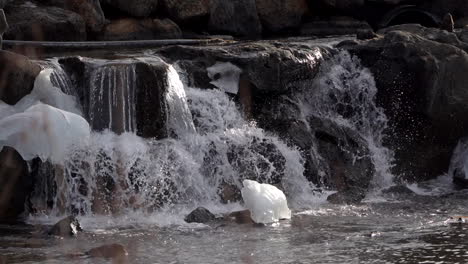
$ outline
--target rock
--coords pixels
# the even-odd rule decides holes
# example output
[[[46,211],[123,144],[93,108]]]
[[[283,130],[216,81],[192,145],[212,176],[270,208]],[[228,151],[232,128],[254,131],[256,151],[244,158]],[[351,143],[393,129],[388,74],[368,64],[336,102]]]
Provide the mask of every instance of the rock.
[[[413,191],[406,186],[404,185],[396,185],[383,190],[382,189],[382,193],[385,197],[400,198],[407,197],[411,197],[417,195]]]
[[[18,220],[20,216],[25,210],[26,198],[31,194],[33,187],[27,163],[22,158],[17,151],[9,147],[3,147],[0,153],[0,221],[13,221]]]
[[[93,130],[101,131],[109,128],[109,123],[113,124],[109,129],[116,133],[132,130],[136,131],[137,135],[146,138],[166,138],[169,132],[166,124],[168,116],[168,107],[165,97],[169,87],[168,73],[169,65],[156,57],[152,60],[148,59],[143,62],[137,59],[121,59],[109,60],[104,64],[99,60],[82,57],[61,58],[60,62],[76,85],[81,104],[84,108],[84,113]],[[127,89],[127,81],[129,93],[135,93],[132,104],[136,106],[134,112],[136,127],[129,123],[131,119],[117,114],[111,115],[109,111],[121,114],[126,98],[122,96],[113,97],[114,92],[121,95],[121,89]],[[111,109],[102,110],[101,106],[96,103],[101,92],[106,100],[114,100]],[[113,80],[122,78],[126,81],[120,85],[111,85]]]
[[[374,32],[368,23],[363,21],[359,21],[353,18],[349,17],[331,17],[324,20],[317,20],[303,24],[300,31],[301,35],[325,36],[336,35],[362,34],[369,32]]]
[[[78,14],[83,18],[86,25],[87,32],[93,34],[99,33],[102,29],[106,23],[106,20],[99,0],[44,0],[40,1],[48,6],[53,6],[68,10]]]
[[[6,5],[8,1],[9,0],[0,0],[0,9],[3,9]]]
[[[8,26],[8,25],[3,9],[0,9],[0,50],[2,49],[2,45],[3,37],[4,32],[7,30]]]
[[[31,2],[18,2],[7,6],[5,10],[8,22],[9,22],[9,27],[4,36],[6,39],[17,40],[64,41],[82,41],[86,40],[86,26],[84,20],[76,13],[56,7],[46,7],[37,5]]]
[[[108,245],[103,245],[92,249],[86,252],[86,254],[92,257],[99,258],[112,259],[114,260],[125,259],[128,257],[128,253],[126,249],[123,245],[119,244],[110,244]]]
[[[432,1],[428,1],[423,3],[422,7],[427,9],[432,12],[442,17],[448,13],[452,14],[455,20],[455,21],[464,17],[468,17],[468,2],[463,0],[434,0]]]
[[[231,34],[238,37],[257,38],[261,36],[262,29],[259,17],[258,16],[255,0],[238,0],[234,1],[226,0],[211,0],[210,4],[211,8],[210,12],[209,27],[211,31],[224,34]]]
[[[226,203],[236,202],[241,200],[241,196],[240,189],[235,185],[226,183],[222,183],[220,188],[219,193],[221,200],[221,202]]]
[[[348,190],[346,191],[338,192],[330,195],[327,197],[327,201],[333,204],[356,204],[360,202],[365,196],[367,192],[362,192],[359,190]]]
[[[158,0],[135,0],[131,1],[125,0],[101,0],[101,4],[106,4],[114,8],[116,8],[132,16],[139,17],[148,17],[156,11],[158,6]]]
[[[125,19],[114,20],[104,28],[102,34],[97,36],[98,40],[110,41],[125,40],[140,40],[163,39],[176,39],[182,37],[182,33],[179,27],[175,23],[168,19],[144,19],[140,20],[131,18],[123,18]]]
[[[62,237],[71,237],[76,236],[79,232],[83,231],[83,230],[78,220],[73,216],[68,216],[57,223],[49,230],[48,234],[50,235]]]
[[[22,97],[30,93],[33,88],[35,79],[41,70],[40,66],[30,60],[26,57],[18,54],[5,51],[0,51],[0,65],[3,65],[0,69],[0,100],[8,104],[13,105],[17,103]]]
[[[452,15],[449,13],[447,13],[444,17],[442,21],[442,23],[440,27],[443,30],[445,30],[449,32],[453,32],[454,30],[454,21]]]
[[[423,180],[433,178],[447,171],[451,154],[460,137],[467,135],[468,127],[468,121],[465,117],[468,113],[468,105],[464,103],[468,98],[468,94],[466,89],[468,65],[468,55],[463,49],[467,45],[459,41],[455,34],[435,29],[426,29],[416,25],[411,25],[412,32],[388,29],[384,31],[384,37],[348,46],[348,50],[359,57],[364,65],[372,71],[378,88],[377,103],[384,108],[386,114],[389,119],[389,129],[385,144],[395,151],[395,162],[394,173],[408,180]]]
[[[188,223],[207,223],[212,221],[216,219],[215,215],[205,208],[202,207],[198,207],[183,219]]]
[[[210,0],[162,0],[162,3],[166,10],[170,18],[171,18],[178,23],[188,26],[192,23],[197,23],[202,22],[209,17],[210,11]]]
[[[360,7],[364,5],[365,1],[363,0],[342,0],[338,1],[334,0],[319,0],[320,2],[329,7],[331,7],[335,9],[347,9]]]
[[[242,210],[244,211],[239,211],[233,212],[227,215],[227,219],[235,222],[238,224],[255,224],[255,223],[252,219],[251,214],[249,210]]]
[[[0,36],[3,35],[4,31],[5,33],[8,28],[8,25],[5,14],[3,9],[0,9]]]
[[[302,20],[302,16],[308,11],[308,5],[306,0],[256,0],[256,5],[258,13],[264,29],[271,32],[278,32],[287,29],[296,28],[300,25]]]

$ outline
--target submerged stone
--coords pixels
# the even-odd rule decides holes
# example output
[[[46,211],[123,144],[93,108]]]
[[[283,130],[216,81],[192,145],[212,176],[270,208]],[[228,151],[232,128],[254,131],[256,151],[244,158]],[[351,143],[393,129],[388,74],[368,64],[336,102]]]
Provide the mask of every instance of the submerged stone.
[[[127,250],[126,249],[123,245],[113,243],[115,244],[104,245],[94,248],[86,252],[86,254],[92,257],[99,258],[112,259],[114,260],[123,259],[127,258],[128,254]]]
[[[83,231],[83,230],[77,218],[73,216],[69,216],[56,223],[48,232],[49,236],[50,235],[62,237],[71,237],[76,236],[79,232]]]
[[[216,219],[215,215],[211,213],[208,209],[201,207],[199,207],[194,210],[188,215],[186,216],[184,220],[188,223],[207,223]]]

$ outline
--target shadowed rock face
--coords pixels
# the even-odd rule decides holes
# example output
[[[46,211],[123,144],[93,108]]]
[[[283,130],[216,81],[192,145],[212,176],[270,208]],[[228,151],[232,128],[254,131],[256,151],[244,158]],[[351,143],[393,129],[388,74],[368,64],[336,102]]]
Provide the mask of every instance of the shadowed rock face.
[[[3,65],[0,69],[0,100],[8,104],[13,105],[17,103],[20,99],[31,92],[33,88],[35,79],[41,70],[39,65],[31,61],[26,57],[18,54],[5,51],[0,51],[0,65]]]
[[[257,12],[255,0],[224,1],[222,0],[210,0],[211,5],[209,27],[212,31],[217,32],[230,34],[241,37],[254,38],[258,38],[261,36],[262,28]]]
[[[29,174],[27,163],[21,157],[13,148],[7,147],[3,147],[0,153],[0,221],[14,221],[19,219],[20,215],[24,212],[26,200],[32,190],[32,180]]]
[[[131,16],[138,17],[147,17],[156,11],[158,6],[158,0],[135,0],[131,1],[121,0],[103,0],[100,2],[118,9],[123,12]]]
[[[276,32],[281,31],[287,29],[297,28],[301,24],[302,20],[302,16],[308,11],[308,5],[306,0],[256,0],[256,4],[259,16],[262,23],[264,29],[271,32]]]
[[[464,102],[468,101],[467,82],[468,58],[466,44],[460,41],[455,34],[435,29],[427,29],[414,25],[408,25],[388,29],[382,32],[384,37],[354,45],[347,46],[348,50],[360,57],[364,65],[368,66],[374,75],[378,89],[377,101],[384,108],[387,116],[390,120],[390,126],[386,143],[395,151],[396,159],[395,173],[405,179],[414,180],[421,180],[435,177],[447,171],[452,152],[459,139],[464,136],[468,130],[468,105]]]
[[[75,13],[58,7],[46,7],[37,5],[31,2],[14,2],[6,7],[5,11],[9,24],[9,28],[5,34],[5,39],[26,40],[37,40],[60,41],[83,41],[87,39],[85,22],[82,17]]]
[[[102,33],[96,36],[97,40],[109,41],[132,40],[140,40],[163,39],[174,39],[182,37],[182,33],[179,27],[175,23],[168,19],[143,19],[123,18],[125,19],[113,20],[107,25],[105,27]]]

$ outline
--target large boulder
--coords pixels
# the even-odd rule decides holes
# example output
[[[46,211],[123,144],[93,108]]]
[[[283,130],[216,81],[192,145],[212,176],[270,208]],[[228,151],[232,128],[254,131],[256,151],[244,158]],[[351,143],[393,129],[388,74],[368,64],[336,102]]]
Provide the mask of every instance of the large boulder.
[[[9,27],[4,36],[6,39],[19,40],[31,40],[54,41],[83,41],[87,39],[85,22],[81,16],[73,12],[57,7],[41,6],[31,2],[23,2],[19,1],[8,5],[5,10],[8,22],[9,22]]]
[[[132,16],[139,17],[147,17],[154,13],[157,9],[159,0],[134,0],[130,1],[126,0],[101,0],[101,3],[108,5]]]
[[[102,8],[99,0],[40,0],[45,4],[62,8],[76,13],[80,15],[84,19],[88,33],[97,33],[101,31],[106,22]]]
[[[258,13],[264,29],[271,32],[276,32],[292,28],[296,28],[300,25],[302,20],[302,16],[308,11],[308,5],[306,0],[256,0],[256,4]]]
[[[466,45],[460,42],[455,35],[444,31],[440,32],[433,28],[428,35],[425,29],[415,30],[413,25],[406,31],[400,26],[399,30],[395,29],[385,31],[383,37],[368,41],[357,43],[344,42],[342,46],[363,60],[361,61],[373,72],[378,89],[377,100],[379,105],[383,107],[389,120],[389,126],[385,143],[395,151],[395,163],[394,172],[407,180],[422,180],[435,177],[447,171],[451,154],[460,137],[467,135],[468,127],[468,106],[466,102],[468,98],[468,90],[466,84],[468,80],[468,54],[462,49]]]
[[[262,29],[256,6],[255,0],[238,0],[234,1],[228,0],[211,0],[211,5],[209,27],[213,32],[226,33],[241,37],[254,38],[259,38],[261,35]]]
[[[158,58],[151,60],[147,58],[144,62],[137,59],[120,59],[104,61],[81,57],[62,58],[60,62],[70,76],[77,89],[80,102],[84,109],[84,113],[93,130],[101,131],[107,129],[117,133],[128,131],[136,131],[137,135],[147,138],[163,138],[167,136],[168,132],[166,124],[169,106],[165,100],[165,95],[168,91],[169,84],[168,75],[168,65]],[[113,101],[107,108],[98,103],[101,95],[104,101]],[[135,106],[128,114],[124,108],[130,99],[130,104]]]
[[[30,60],[26,57],[18,54],[5,51],[0,51],[0,68],[0,100],[8,104],[14,105],[24,96],[30,93],[33,88],[35,79],[41,70],[40,66]]]
[[[209,16],[210,12],[210,0],[163,0],[162,3],[166,10],[170,18],[171,18],[178,23],[188,26],[192,23],[197,23],[203,20]]]
[[[125,40],[140,40],[163,39],[174,39],[182,37],[182,33],[179,27],[175,23],[168,19],[143,19],[123,18],[125,19],[114,20],[106,26],[101,34],[96,36],[98,40],[110,41]]]
[[[17,151],[9,147],[3,147],[0,153],[0,221],[11,221],[18,220],[25,209],[25,205],[28,197],[32,191],[32,180],[29,174],[28,166]]]

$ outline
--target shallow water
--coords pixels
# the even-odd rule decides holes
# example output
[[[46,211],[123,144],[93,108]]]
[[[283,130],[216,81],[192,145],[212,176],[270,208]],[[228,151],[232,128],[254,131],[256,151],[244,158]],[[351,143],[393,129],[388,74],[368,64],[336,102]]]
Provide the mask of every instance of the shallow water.
[[[268,226],[256,226],[249,224],[239,224],[228,222],[218,222],[208,225],[183,223],[183,216],[188,210],[177,211],[144,215],[130,214],[118,217],[94,217],[80,218],[85,231],[76,238],[63,239],[53,238],[47,239],[38,234],[38,228],[44,228],[43,223],[52,223],[58,219],[42,218],[30,218],[30,226],[0,226],[0,255],[6,257],[9,263],[110,263],[106,260],[87,257],[79,253],[104,244],[119,243],[125,246],[129,253],[126,263],[465,263],[468,253],[468,225],[447,223],[449,216],[465,214],[468,210],[466,203],[468,192],[453,191],[447,194],[435,196],[425,196],[415,195],[404,197],[388,196],[370,199],[360,205],[352,206],[341,206],[324,203],[311,209],[295,211],[292,219]],[[239,205],[221,208],[228,211],[238,209]]]

